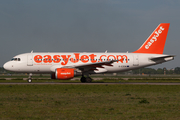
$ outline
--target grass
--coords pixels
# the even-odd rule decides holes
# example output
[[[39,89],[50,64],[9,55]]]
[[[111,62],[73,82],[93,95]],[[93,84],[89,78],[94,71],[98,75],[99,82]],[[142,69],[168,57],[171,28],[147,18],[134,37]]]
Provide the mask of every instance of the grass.
[[[179,94],[180,88],[179,86],[172,86],[150,85],[0,85],[0,119],[38,119],[52,120],[56,119],[59,120],[63,119],[68,120],[89,120],[93,119],[102,120],[109,120],[122,119],[126,120],[131,119],[168,119],[166,120],[179,119],[180,117],[180,92]]]

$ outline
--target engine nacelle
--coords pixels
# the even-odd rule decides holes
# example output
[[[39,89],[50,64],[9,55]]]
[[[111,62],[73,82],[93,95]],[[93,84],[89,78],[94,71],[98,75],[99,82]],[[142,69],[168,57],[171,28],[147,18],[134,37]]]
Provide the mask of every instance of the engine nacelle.
[[[70,68],[57,68],[54,74],[53,72],[51,75],[51,79],[54,79],[65,80],[74,78],[75,76],[79,76],[83,74],[74,70],[76,69]]]

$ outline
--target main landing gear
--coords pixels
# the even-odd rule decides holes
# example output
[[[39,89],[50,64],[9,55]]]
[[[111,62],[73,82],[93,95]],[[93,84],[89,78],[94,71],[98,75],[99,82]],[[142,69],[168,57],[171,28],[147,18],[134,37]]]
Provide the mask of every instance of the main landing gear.
[[[29,73],[29,76],[27,81],[29,82],[27,83],[31,83],[32,81],[32,73]]]
[[[88,83],[92,82],[92,77],[91,79],[88,75],[88,77],[84,77],[84,75],[82,75],[81,79],[79,80],[83,83],[87,82]]]

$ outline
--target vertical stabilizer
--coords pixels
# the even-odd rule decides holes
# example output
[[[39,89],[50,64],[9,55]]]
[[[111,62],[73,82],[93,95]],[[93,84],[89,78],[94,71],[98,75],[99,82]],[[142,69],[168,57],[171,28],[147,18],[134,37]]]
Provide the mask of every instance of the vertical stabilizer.
[[[144,43],[138,50],[133,52],[134,53],[142,53],[157,54],[163,54],[164,46],[165,46],[166,38],[167,36],[170,23],[161,23],[153,32],[149,37]]]

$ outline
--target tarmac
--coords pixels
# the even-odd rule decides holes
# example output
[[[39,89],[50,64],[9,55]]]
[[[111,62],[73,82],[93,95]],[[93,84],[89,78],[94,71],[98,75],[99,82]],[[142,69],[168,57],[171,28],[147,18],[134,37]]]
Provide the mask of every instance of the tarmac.
[[[0,85],[180,85],[180,83],[123,83],[125,82],[121,83],[122,82],[116,83],[118,82],[114,83],[92,83],[94,82],[90,83],[61,83],[53,82],[55,83],[51,82],[39,83],[35,83],[31,82],[33,83],[0,83]]]

